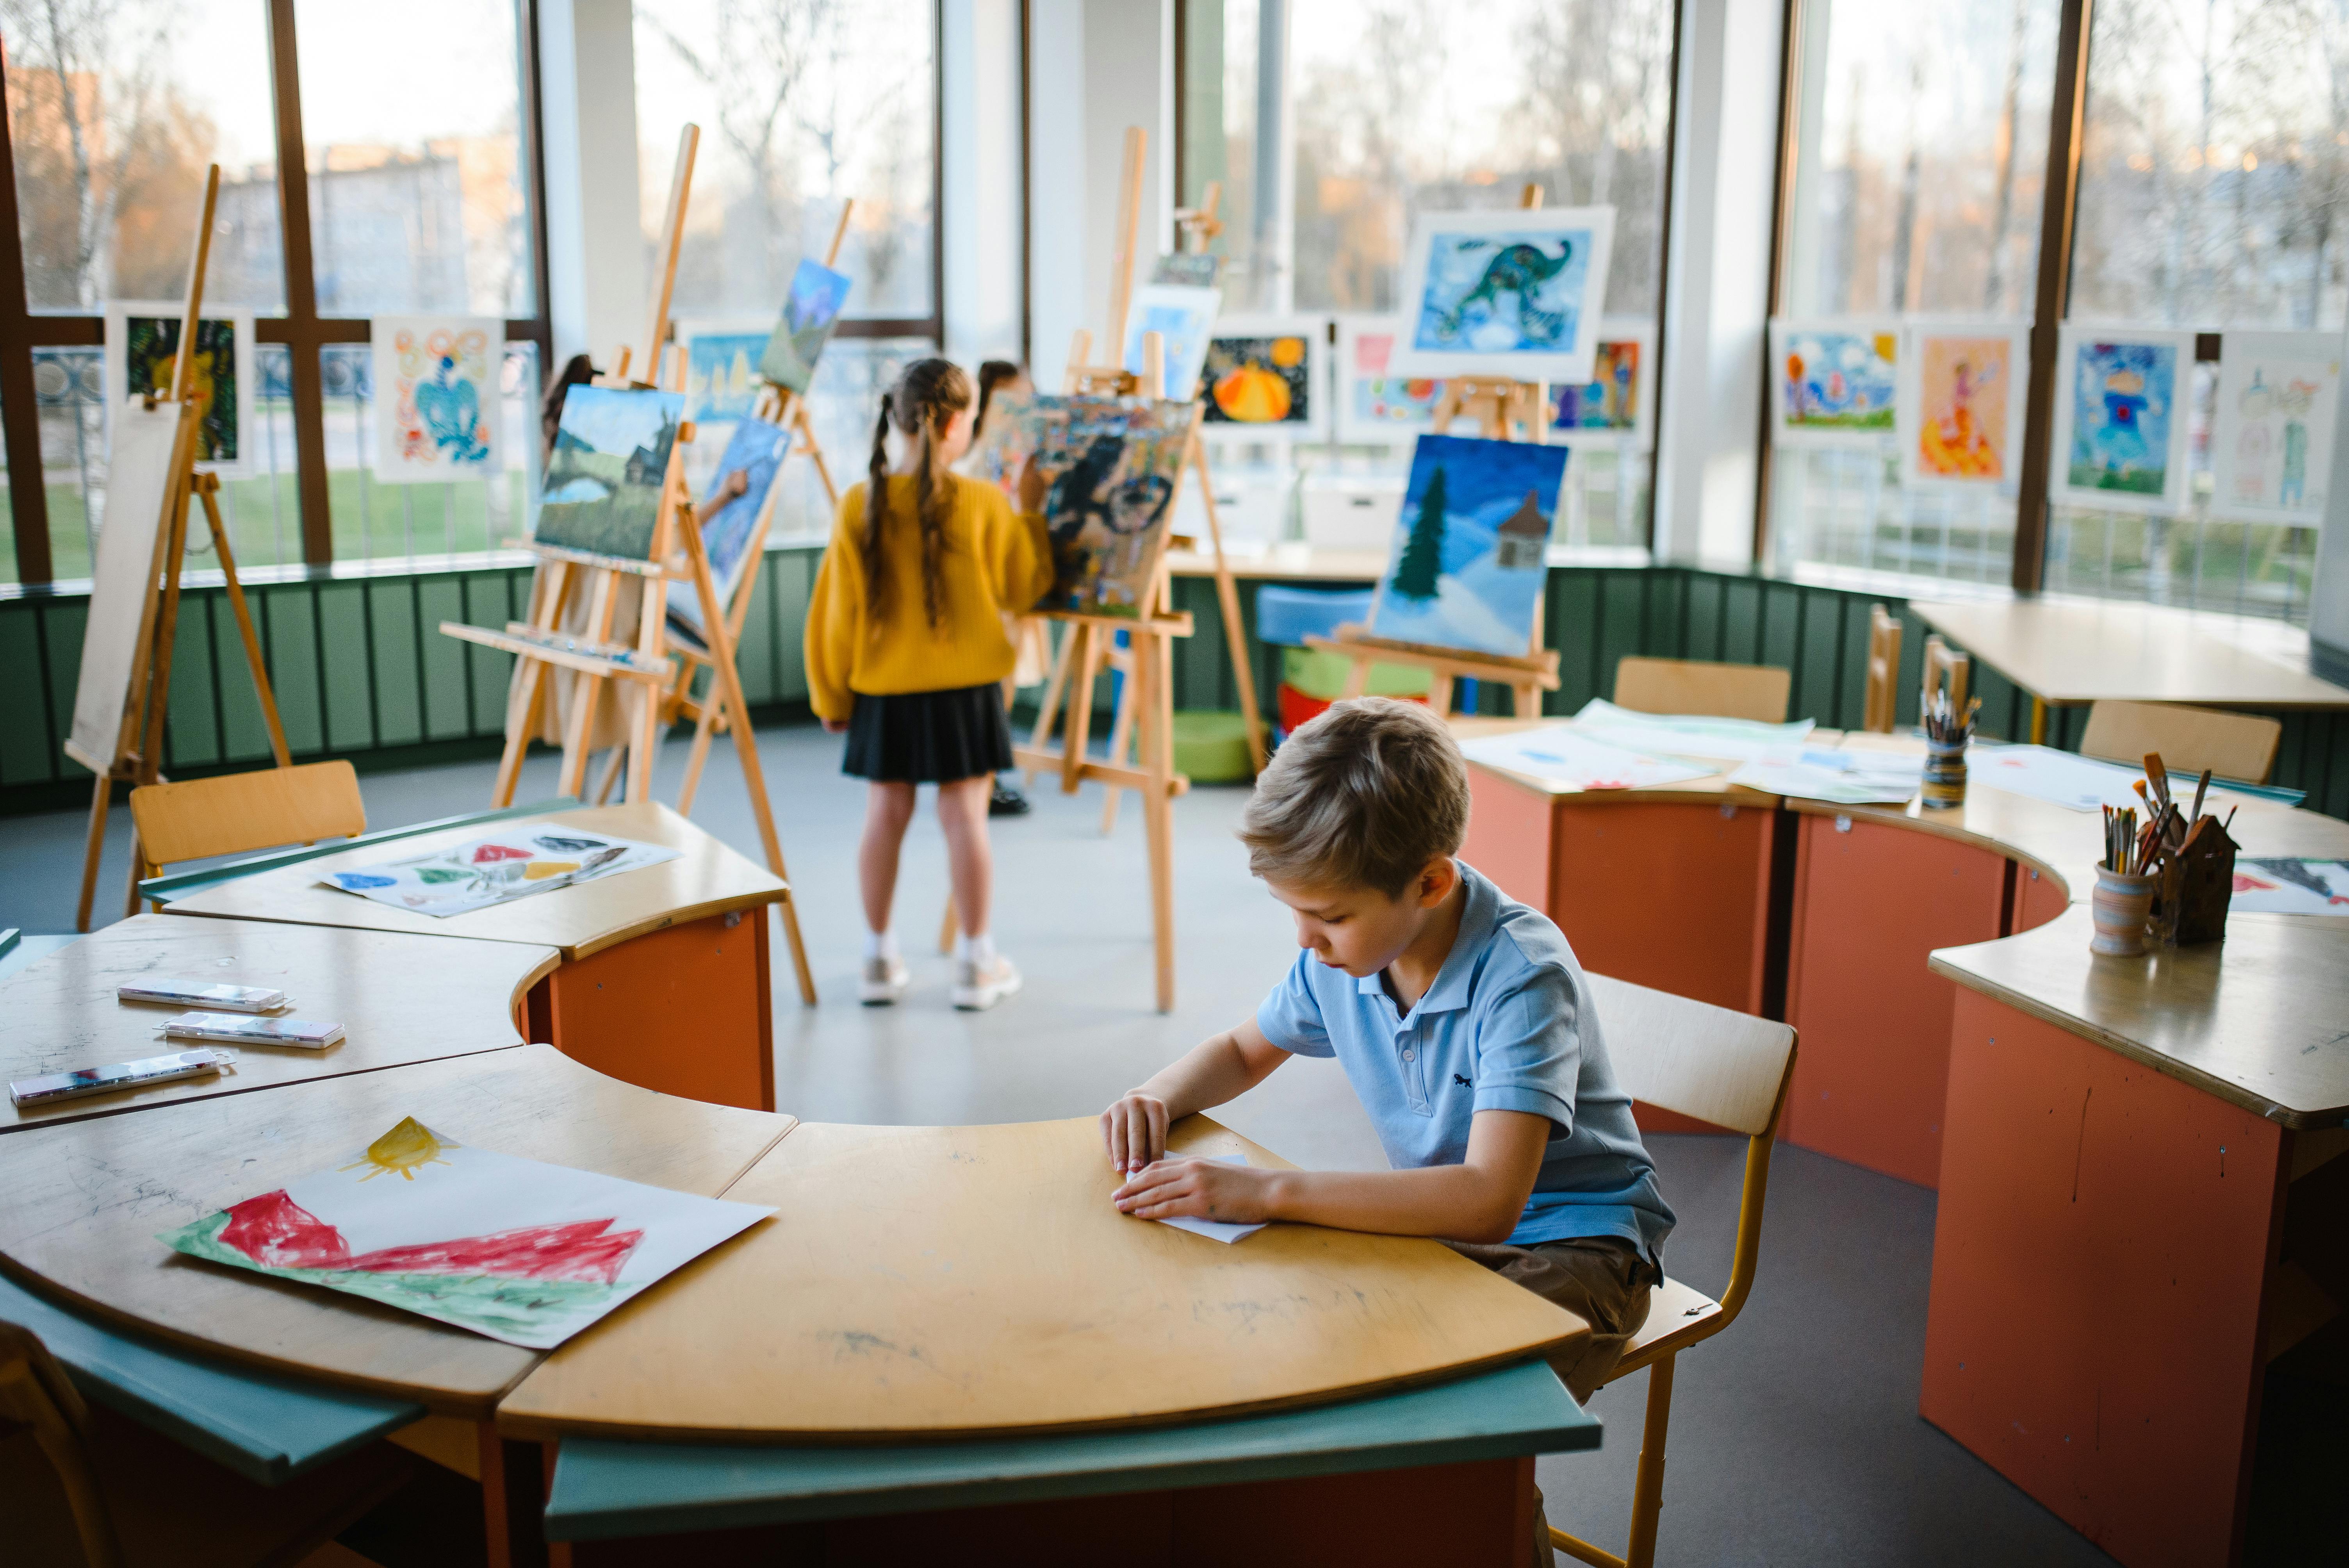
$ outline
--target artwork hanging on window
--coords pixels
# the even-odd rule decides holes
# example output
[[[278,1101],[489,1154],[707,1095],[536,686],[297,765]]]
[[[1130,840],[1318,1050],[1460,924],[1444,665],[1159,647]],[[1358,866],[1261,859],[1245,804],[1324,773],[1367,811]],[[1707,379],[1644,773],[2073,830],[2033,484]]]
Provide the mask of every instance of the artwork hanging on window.
[[[2187,409],[2184,404],[2195,356],[2193,332],[2065,326],[2060,336],[2049,498],[2057,504],[2096,510],[2167,515],[2181,510],[2187,498]]]
[[[2340,391],[2344,341],[2340,333],[2227,333],[2223,335],[2212,449],[2212,515],[2241,521],[2320,525],[2323,521]]]
[[[1402,329],[1395,317],[1344,316],[1338,318],[1337,370],[1335,380],[1335,428],[1340,441],[1361,444],[1393,444],[1433,430],[1433,414],[1446,385],[1442,378],[1404,377],[1393,369],[1393,357]]]
[[[1406,374],[1423,376],[1476,375],[1534,382],[1587,382],[1591,378],[1610,259],[1615,211],[1610,207],[1437,212],[1420,217],[1405,260],[1402,338],[1394,366]]]
[[[791,443],[791,430],[759,419],[745,418],[737,423],[709,488],[695,511],[720,605],[730,605],[746,567],[749,542],[774,503],[774,481]],[[667,614],[670,622],[700,647],[709,644],[697,583],[674,579],[667,584]]]
[[[1897,320],[1852,319],[1819,322],[1780,319],[1769,324],[1773,441],[1777,445],[1876,449],[1896,434],[1902,328]]]
[[[441,482],[484,476],[502,469],[497,429],[502,410],[500,374],[503,355],[503,320],[487,316],[376,316],[370,327],[375,430],[372,474],[378,483]]]
[[[197,469],[232,480],[254,474],[254,384],[253,320],[251,312],[206,310],[197,324],[196,342],[190,369],[191,389],[199,406]],[[109,407],[119,407],[127,397],[169,395],[184,305],[169,302],[113,301],[107,305],[104,350]]]
[[[1198,396],[1200,375],[1221,303],[1221,293],[1216,288],[1155,284],[1135,288],[1129,308],[1121,366],[1136,376],[1143,371],[1143,337],[1147,332],[1160,332],[1164,340],[1164,396],[1169,401],[1186,402]]]
[[[1901,360],[1905,381],[1899,395],[1904,482],[2014,486],[2020,463],[2029,360],[2028,326],[2021,324],[1954,322],[1912,325]]]
[[[1150,279],[1151,284],[1178,284],[1211,288],[1219,284],[1222,256],[1210,252],[1179,253],[1161,254],[1154,263]]]
[[[544,472],[542,503],[533,538],[540,543],[607,556],[643,560],[651,555],[662,492],[684,405],[684,395],[648,389],[626,389],[581,386],[571,388],[564,404],[553,453]]]
[[[1533,648],[1549,541],[1569,451],[1561,446],[1430,435],[1417,440],[1404,500],[1371,611],[1371,632],[1380,639],[1521,658]]]
[[[1207,438],[1273,442],[1327,440],[1330,428],[1322,362],[1329,324],[1323,317],[1228,318],[1218,322],[1206,352],[1202,378],[1205,399],[1201,434]]]
[[[762,385],[760,367],[774,328],[761,323],[740,320],[680,323],[677,333],[687,347],[687,418],[697,422],[727,423],[750,418]]]
[[[1647,449],[1653,443],[1652,325],[1635,318],[1609,318],[1600,322],[1592,373],[1588,380],[1557,383],[1548,388],[1551,439],[1566,445],[1617,447],[1627,441],[1639,449]]]
[[[768,381],[802,396],[809,391],[820,356],[840,317],[852,284],[848,276],[807,258],[802,260],[794,272],[779,325],[769,339],[758,365],[759,373]]]

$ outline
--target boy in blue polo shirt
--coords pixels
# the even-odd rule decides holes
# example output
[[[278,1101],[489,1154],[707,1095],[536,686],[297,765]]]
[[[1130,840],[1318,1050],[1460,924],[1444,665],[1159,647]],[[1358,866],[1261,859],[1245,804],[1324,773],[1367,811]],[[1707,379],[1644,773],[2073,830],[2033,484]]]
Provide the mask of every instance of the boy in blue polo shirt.
[[[1188,1215],[1236,1222],[1289,1220],[1362,1231],[1432,1237],[1585,1318],[1592,1339],[1554,1365],[1578,1400],[1587,1400],[1644,1321],[1674,1214],[1663,1201],[1624,1092],[1616,1083],[1581,970],[1557,927],[1454,858],[1465,835],[1469,791],[1463,759],[1447,729],[1424,706],[1376,696],[1345,700],[1291,734],[1258,780],[1241,830],[1253,870],[1293,913],[1302,954],[1252,1019],[1206,1041],[1102,1113],[1109,1159],[1128,1178],[1114,1196],[1121,1212],[1146,1220]],[[1170,1121],[1233,1099],[1294,1056],[1337,1057],[1374,1123],[1393,1170],[1381,1172],[1289,1171],[1164,1157]]]

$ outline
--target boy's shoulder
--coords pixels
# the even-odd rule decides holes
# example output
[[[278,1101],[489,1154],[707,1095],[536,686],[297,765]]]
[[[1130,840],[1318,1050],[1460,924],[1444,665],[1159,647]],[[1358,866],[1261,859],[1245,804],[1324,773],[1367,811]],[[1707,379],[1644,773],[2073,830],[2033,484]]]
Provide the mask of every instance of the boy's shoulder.
[[[1540,911],[1509,896],[1479,872],[1464,865],[1474,902],[1471,915],[1463,931],[1481,947],[1469,975],[1471,1002],[1528,987],[1580,990],[1580,965],[1560,928]]]

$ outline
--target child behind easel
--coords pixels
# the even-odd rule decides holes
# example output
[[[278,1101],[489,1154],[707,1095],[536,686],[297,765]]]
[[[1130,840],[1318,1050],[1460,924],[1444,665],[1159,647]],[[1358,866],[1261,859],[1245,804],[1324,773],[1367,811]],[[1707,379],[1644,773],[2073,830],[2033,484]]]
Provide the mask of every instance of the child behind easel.
[[[999,489],[947,472],[973,439],[974,394],[969,377],[948,360],[930,358],[910,364],[883,399],[867,480],[846,492],[813,589],[804,639],[812,707],[830,731],[849,736],[843,770],[871,781],[858,868],[868,931],[859,995],[868,1006],[895,1003],[911,979],[889,926],[899,855],[919,783],[936,783],[960,931],[952,999],[957,1007],[983,1010],[1020,988],[1019,971],[994,949],[988,929],[992,869],[986,819],[995,775],[1014,761],[1000,684],[1014,665],[1003,614],[1032,606],[1051,586],[1054,568],[1040,511],[1048,478],[1031,460],[1019,478],[1019,512]],[[893,423],[902,438],[899,463],[890,469],[887,438]]]

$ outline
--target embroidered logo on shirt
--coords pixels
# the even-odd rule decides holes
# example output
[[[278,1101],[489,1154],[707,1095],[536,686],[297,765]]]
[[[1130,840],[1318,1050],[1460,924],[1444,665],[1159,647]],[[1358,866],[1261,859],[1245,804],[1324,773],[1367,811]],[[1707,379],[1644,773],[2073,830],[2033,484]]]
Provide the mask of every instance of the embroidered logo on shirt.
[[[1452,1076],[1455,1083],[1463,1087],[1473,1087],[1470,1080],[1465,1076],[1455,1073]]]

